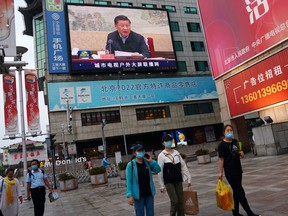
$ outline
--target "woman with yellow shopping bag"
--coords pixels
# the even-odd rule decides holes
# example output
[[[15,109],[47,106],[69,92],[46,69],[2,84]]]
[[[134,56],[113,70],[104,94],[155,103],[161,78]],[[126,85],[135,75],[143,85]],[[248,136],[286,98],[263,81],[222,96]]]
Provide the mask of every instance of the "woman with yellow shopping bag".
[[[245,195],[245,192],[242,186],[242,168],[241,164],[240,157],[244,157],[244,152],[239,150],[239,146],[236,145],[238,141],[234,138],[233,131],[233,127],[230,125],[226,125],[223,130],[225,137],[218,147],[219,159],[218,161],[219,165],[219,179],[223,179],[223,168],[225,172],[225,176],[233,190],[234,205],[234,209],[232,210],[233,216],[244,216],[239,213],[239,204],[240,202],[243,208],[249,216],[262,216],[260,215],[254,214],[249,205]]]

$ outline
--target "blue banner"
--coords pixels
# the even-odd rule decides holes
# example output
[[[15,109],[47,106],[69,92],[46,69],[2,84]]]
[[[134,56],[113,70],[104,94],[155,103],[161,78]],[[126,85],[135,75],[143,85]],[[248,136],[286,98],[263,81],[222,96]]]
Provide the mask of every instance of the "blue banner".
[[[47,37],[48,57],[49,73],[69,73],[68,58],[67,48],[65,20],[64,5],[64,0],[45,0],[45,9],[46,25]]]
[[[74,109],[88,109],[104,107],[123,106],[145,104],[180,102],[195,100],[214,99],[218,98],[214,81],[211,76],[204,76],[202,77],[189,77],[167,78],[140,79],[120,80],[93,81],[71,82],[48,83],[49,99],[49,107],[50,111],[62,111],[66,110],[66,103],[69,99],[69,105]]]

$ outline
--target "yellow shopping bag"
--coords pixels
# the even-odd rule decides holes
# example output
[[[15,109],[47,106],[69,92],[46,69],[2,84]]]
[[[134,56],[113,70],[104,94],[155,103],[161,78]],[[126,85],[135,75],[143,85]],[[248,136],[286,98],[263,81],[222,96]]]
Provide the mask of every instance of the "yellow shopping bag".
[[[223,180],[219,179],[216,188],[216,195],[217,207],[218,207],[224,210],[233,210],[234,208],[234,202],[231,190],[231,188],[225,184]]]

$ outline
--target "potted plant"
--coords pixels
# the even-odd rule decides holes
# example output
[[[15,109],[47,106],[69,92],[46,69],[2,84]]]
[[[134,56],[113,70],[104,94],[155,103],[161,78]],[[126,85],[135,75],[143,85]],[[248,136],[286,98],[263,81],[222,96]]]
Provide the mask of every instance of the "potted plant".
[[[197,160],[199,164],[204,164],[209,163],[211,162],[211,158],[209,152],[209,150],[205,149],[201,149],[203,148],[199,149],[195,152],[196,157],[197,155]]]
[[[60,191],[66,191],[73,190],[78,188],[78,182],[76,177],[71,174],[67,173],[63,173],[59,175],[59,179]]]
[[[126,180],[126,169],[128,162],[120,162],[118,163],[119,175],[121,180]]]
[[[97,185],[106,184],[108,182],[107,179],[106,168],[101,166],[102,167],[95,167],[90,169],[89,172],[92,186],[93,185]]]

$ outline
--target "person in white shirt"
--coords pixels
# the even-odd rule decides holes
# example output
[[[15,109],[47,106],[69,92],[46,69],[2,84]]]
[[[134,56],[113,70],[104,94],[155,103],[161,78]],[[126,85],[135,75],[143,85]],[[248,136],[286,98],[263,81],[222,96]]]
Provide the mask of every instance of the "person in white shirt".
[[[158,159],[158,163],[161,167],[161,171],[158,175],[160,188],[160,192],[164,193],[166,188],[166,190],[170,199],[171,206],[170,209],[170,216],[176,216],[176,212],[178,216],[184,216],[184,212],[183,189],[183,181],[188,180],[188,187],[192,186],[191,185],[191,176],[185,162],[178,151],[172,149],[172,138],[170,134],[165,134],[162,139],[162,142],[165,147],[165,149],[159,154]]]

